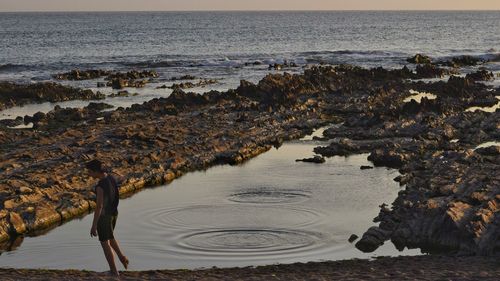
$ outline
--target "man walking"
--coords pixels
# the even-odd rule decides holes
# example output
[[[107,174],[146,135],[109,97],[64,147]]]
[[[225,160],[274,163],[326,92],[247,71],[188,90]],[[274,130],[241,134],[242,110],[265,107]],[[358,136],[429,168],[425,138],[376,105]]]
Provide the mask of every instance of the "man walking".
[[[114,237],[114,233],[113,233],[116,223],[118,214],[119,192],[117,181],[113,176],[106,173],[102,167],[102,163],[98,160],[93,160],[86,163],[86,167],[90,176],[99,179],[99,183],[95,186],[96,200],[96,206],[92,226],[90,233],[92,237],[98,236],[110,269],[111,275],[119,276],[114,260],[113,250],[116,254],[126,270],[127,270],[129,262],[126,256],[121,251],[119,247],[118,242]]]

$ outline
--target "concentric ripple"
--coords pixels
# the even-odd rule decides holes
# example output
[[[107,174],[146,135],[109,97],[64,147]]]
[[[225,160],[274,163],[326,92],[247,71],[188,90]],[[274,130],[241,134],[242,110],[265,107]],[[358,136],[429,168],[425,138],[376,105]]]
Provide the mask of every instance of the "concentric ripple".
[[[217,255],[246,256],[248,255],[277,254],[289,254],[295,251],[302,251],[320,244],[322,238],[320,233],[286,229],[246,229],[236,228],[234,229],[214,229],[206,231],[195,232],[184,235],[178,239],[178,246],[182,252],[188,252],[191,254],[216,256]]]
[[[240,203],[266,204],[289,203],[296,203],[305,201],[311,197],[311,193],[306,191],[298,190],[280,190],[269,188],[258,188],[247,191],[232,194],[228,198],[229,201]]]
[[[246,228],[267,227],[275,227],[294,228],[310,226],[315,224],[322,219],[323,214],[311,209],[288,205],[274,206],[261,205],[257,206],[237,204],[225,204],[223,205],[198,205],[186,206],[175,208],[162,208],[147,211],[142,217],[149,228],[154,227],[160,230],[172,228],[182,229],[217,228],[227,228],[242,227]]]

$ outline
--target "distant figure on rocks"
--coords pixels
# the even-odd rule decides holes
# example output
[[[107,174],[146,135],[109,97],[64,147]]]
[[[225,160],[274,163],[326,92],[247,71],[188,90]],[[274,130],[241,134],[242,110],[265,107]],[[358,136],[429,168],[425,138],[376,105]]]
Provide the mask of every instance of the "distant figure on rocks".
[[[118,214],[119,192],[118,184],[116,178],[105,171],[102,164],[99,160],[93,160],[86,163],[86,168],[91,177],[99,179],[99,183],[95,186],[96,200],[96,206],[92,226],[90,232],[91,237],[98,236],[106,258],[109,265],[111,274],[117,276],[119,275],[115,264],[113,251],[115,252],[126,270],[128,267],[129,261],[119,248],[118,242],[114,237],[114,233],[113,233],[116,223]]]

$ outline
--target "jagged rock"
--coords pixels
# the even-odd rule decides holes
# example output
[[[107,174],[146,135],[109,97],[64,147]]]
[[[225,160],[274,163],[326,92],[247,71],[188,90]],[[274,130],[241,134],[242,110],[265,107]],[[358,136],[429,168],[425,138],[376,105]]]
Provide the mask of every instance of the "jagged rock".
[[[22,234],[26,231],[26,227],[23,220],[20,215],[15,212],[9,212],[9,222],[11,226],[10,232],[16,234]]]
[[[432,63],[432,59],[429,57],[425,55],[420,54],[416,54],[416,55],[412,57],[407,59],[407,62],[415,64],[428,64]]]
[[[448,66],[458,68],[456,67],[470,66],[474,66],[480,63],[481,63],[485,62],[480,59],[472,56],[465,55],[463,56],[454,57],[449,60],[437,63],[440,64]]]
[[[383,230],[378,227],[372,227],[366,232],[365,232],[361,239],[355,244],[355,247],[363,252],[368,253],[375,251],[377,248],[384,244],[385,241],[389,239],[390,235],[390,232]]]
[[[437,66],[430,64],[425,64],[423,65],[417,65],[416,68],[416,73],[418,78],[441,78],[452,73],[449,70],[437,67]]]
[[[375,165],[376,166],[384,166],[394,168],[401,168],[406,161],[405,156],[405,155],[396,152],[391,150],[385,149],[378,149],[374,151],[369,155],[368,160],[372,161]]]
[[[478,81],[490,81],[495,80],[495,77],[493,73],[486,70],[479,70],[479,71],[472,73],[467,74],[465,78],[469,80]]]

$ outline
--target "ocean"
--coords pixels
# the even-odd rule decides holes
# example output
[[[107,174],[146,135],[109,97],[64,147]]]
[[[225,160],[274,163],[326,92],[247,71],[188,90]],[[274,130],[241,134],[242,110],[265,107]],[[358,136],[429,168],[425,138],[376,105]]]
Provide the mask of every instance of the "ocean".
[[[105,101],[113,105],[125,107],[157,97],[168,96],[172,90],[167,89],[157,90],[156,87],[167,84],[170,78],[188,74],[204,78],[219,79],[219,84],[191,89],[196,92],[211,90],[225,90],[237,87],[241,79],[256,82],[273,70],[268,70],[268,65],[273,63],[294,62],[300,67],[285,70],[291,72],[301,72],[303,66],[314,64],[337,64],[346,63],[369,67],[401,67],[406,64],[406,58],[419,52],[438,58],[467,54],[487,59],[500,52],[500,12],[352,12],[178,12],[48,13],[0,13],[0,81],[14,81],[20,83],[31,83],[54,80],[52,74],[78,69],[102,69],[124,71],[135,69],[156,69],[161,77],[142,89],[131,89],[141,95],[109,99]],[[47,112],[55,105],[49,103],[15,108],[0,113],[0,118],[11,118],[40,111]],[[96,80],[63,83],[111,94],[113,89],[96,89]],[[71,101],[59,105],[74,107],[85,106],[85,102]],[[500,63],[492,63],[485,66],[493,71],[500,71]]]
[[[164,79],[184,73],[232,79],[236,78],[257,79],[267,72],[266,64],[288,60],[300,65],[323,63],[335,64],[346,63],[369,66],[397,67],[405,63],[405,58],[416,53],[423,53],[436,57],[443,57],[466,54],[485,57],[500,53],[500,12],[490,12],[150,12],[90,13],[0,13],[0,80],[14,80],[20,82],[31,82],[51,79],[51,74],[77,68],[132,69],[153,68],[158,70]],[[263,66],[245,67],[245,62],[263,62]],[[500,70],[498,63],[494,70]]]

